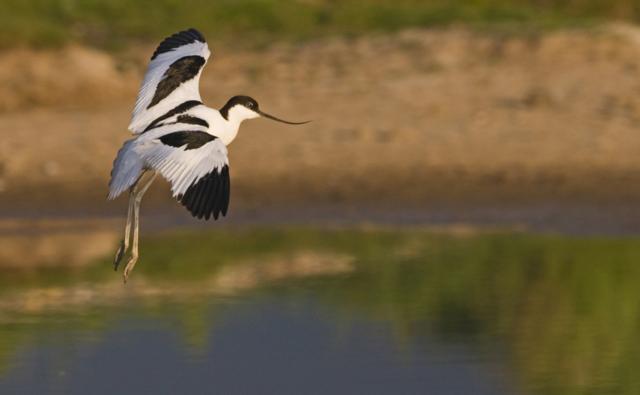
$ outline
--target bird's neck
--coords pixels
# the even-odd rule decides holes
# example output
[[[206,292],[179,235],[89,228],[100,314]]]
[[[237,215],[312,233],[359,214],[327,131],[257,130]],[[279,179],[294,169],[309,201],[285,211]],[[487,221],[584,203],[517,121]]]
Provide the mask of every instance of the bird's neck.
[[[223,108],[218,113],[223,121],[224,125],[220,127],[220,131],[213,131],[222,134],[218,137],[227,145],[229,144],[234,140],[237,135],[239,128],[243,121],[249,119],[257,117],[255,113],[250,111],[244,107],[236,105],[228,109]]]
[[[224,125],[220,129],[220,131],[213,131],[222,141],[225,145],[229,145],[236,137],[238,133],[239,128],[242,121],[234,120],[231,119],[227,120],[223,120]]]
[[[194,112],[197,116],[206,120],[209,125],[209,133],[210,133],[218,138],[226,145],[228,145],[236,138],[241,121],[237,121],[236,119],[225,119],[219,111],[215,109],[203,106],[201,106]]]

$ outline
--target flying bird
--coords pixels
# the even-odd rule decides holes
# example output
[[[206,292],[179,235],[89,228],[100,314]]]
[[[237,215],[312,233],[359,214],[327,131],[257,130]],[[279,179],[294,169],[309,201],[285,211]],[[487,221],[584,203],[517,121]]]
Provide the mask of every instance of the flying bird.
[[[248,96],[233,96],[219,110],[205,106],[202,102],[199,90],[199,82],[202,71],[211,54],[203,35],[195,29],[188,29],[174,34],[163,40],[152,55],[138,95],[128,128],[135,137],[125,142],[114,160],[109,187],[108,199],[114,199],[129,190],[129,204],[123,239],[115,255],[114,264],[115,271],[131,246],[131,254],[123,273],[123,280],[126,282],[139,257],[138,244],[140,203],[144,194],[159,174],[170,183],[173,196],[196,218],[208,220],[212,217],[216,219],[227,214],[230,195],[230,177],[227,146],[236,138],[240,124],[245,120],[262,117],[289,124],[300,125],[308,122],[290,122],[265,113],[260,108],[257,101]]]

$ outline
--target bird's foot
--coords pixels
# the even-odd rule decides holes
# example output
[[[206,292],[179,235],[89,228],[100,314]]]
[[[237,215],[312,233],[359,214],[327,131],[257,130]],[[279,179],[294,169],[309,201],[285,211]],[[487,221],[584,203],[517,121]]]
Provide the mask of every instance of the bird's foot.
[[[135,266],[136,262],[137,262],[138,258],[137,254],[133,254],[135,255],[132,255],[127,264],[125,267],[123,274],[123,283],[124,281],[125,285],[131,272]]]
[[[113,261],[114,271],[118,270],[119,265],[122,260],[127,249],[127,246],[125,245],[125,241],[124,238],[121,242],[119,247],[115,255],[114,262]]]

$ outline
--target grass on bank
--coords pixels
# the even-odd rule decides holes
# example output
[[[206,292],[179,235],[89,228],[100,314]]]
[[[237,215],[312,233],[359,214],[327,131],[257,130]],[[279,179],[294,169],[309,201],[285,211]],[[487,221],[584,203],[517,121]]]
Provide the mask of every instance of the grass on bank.
[[[640,20],[640,0],[482,0],[460,1],[432,0],[233,0],[138,0],[3,0],[0,16],[0,48],[28,45],[42,47],[58,46],[72,42],[106,48],[116,48],[135,41],[156,42],[158,38],[189,26],[197,27],[212,39],[239,39],[245,42],[260,44],[273,39],[300,40],[326,35],[355,35],[375,31],[391,31],[411,27],[434,27],[460,23],[479,27],[515,30],[545,29],[551,27],[582,26],[613,19],[632,21]]]

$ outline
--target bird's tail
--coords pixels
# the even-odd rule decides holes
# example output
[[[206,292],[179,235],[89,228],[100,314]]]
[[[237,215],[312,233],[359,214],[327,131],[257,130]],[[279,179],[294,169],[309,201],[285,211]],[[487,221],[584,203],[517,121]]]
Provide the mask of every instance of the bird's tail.
[[[111,200],[116,198],[123,192],[127,190],[137,181],[141,174],[143,169],[143,162],[139,155],[134,151],[135,143],[135,138],[125,142],[119,151],[113,163],[113,167],[111,173],[111,179],[109,183],[109,190],[108,199]]]

